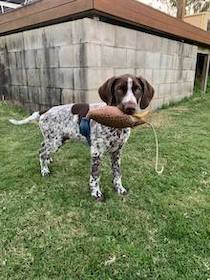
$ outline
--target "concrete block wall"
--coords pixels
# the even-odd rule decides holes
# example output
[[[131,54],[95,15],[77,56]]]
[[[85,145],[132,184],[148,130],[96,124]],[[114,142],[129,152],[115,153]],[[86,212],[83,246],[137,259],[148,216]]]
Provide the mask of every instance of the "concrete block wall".
[[[107,77],[116,76],[128,73],[145,77],[155,88],[155,97],[152,104],[154,109],[168,103],[178,101],[185,97],[193,94],[194,81],[197,55],[197,46],[192,45],[177,41],[134,30],[90,19],[86,19],[86,38],[85,42],[88,55],[88,67],[86,77],[89,91],[94,99],[96,95],[98,101],[99,99],[96,93],[99,86],[104,82]]]
[[[0,94],[18,104],[22,104],[31,111],[49,108],[54,105],[75,102],[96,102],[100,101],[97,91],[99,86],[108,78],[127,73],[144,76],[154,87],[156,91],[153,107],[158,107],[163,104],[178,100],[193,93],[193,89],[197,51],[197,47],[195,46],[149,34],[91,19],[86,18],[58,24],[0,37]]]
[[[30,111],[46,109],[56,105],[73,102],[85,102],[88,90],[85,80],[87,64],[86,51],[86,47],[83,41],[85,20],[78,20],[35,29],[5,36],[0,37],[0,95],[16,104],[22,105]]]

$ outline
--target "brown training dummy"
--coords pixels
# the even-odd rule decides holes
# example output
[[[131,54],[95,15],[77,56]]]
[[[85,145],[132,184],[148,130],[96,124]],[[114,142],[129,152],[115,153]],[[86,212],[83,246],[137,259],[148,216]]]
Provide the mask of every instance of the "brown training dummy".
[[[153,125],[149,122],[143,119],[148,115],[149,111],[146,111],[142,113],[137,113],[133,115],[129,115],[125,114],[118,108],[114,106],[105,106],[100,108],[91,110],[88,112],[87,117],[96,121],[104,125],[114,128],[125,128],[130,127],[132,128],[139,125],[147,123],[152,129],[154,133],[156,145],[156,157],[155,170],[159,176],[160,175],[161,175],[164,169],[163,165],[160,170],[158,168],[159,147],[157,134]]]
[[[90,110],[87,115],[87,117],[96,121],[104,125],[114,128],[125,128],[129,127],[133,128],[134,127],[145,123],[146,121],[143,119],[148,115],[148,111],[141,113],[137,113],[133,115],[128,115],[123,113],[118,107],[112,106],[104,106],[104,107],[96,109]]]

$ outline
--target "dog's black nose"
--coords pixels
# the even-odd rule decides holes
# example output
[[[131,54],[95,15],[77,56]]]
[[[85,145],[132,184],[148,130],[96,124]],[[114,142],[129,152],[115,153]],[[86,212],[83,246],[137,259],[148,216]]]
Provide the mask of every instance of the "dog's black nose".
[[[135,103],[131,102],[127,102],[129,103],[124,104],[124,112],[129,115],[131,115],[135,113],[136,111],[136,107],[137,107]]]
[[[136,109],[137,108],[132,107],[128,107],[125,109],[125,113],[129,115],[133,115],[135,113]]]

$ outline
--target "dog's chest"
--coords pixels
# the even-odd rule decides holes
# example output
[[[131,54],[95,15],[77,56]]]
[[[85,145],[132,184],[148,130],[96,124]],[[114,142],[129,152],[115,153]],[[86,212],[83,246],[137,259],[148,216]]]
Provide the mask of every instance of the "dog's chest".
[[[118,129],[107,127],[98,123],[94,121],[91,121],[91,145],[93,146],[97,146],[98,148],[105,149],[110,151],[114,151],[122,147],[122,145],[126,143],[130,135],[130,128]]]

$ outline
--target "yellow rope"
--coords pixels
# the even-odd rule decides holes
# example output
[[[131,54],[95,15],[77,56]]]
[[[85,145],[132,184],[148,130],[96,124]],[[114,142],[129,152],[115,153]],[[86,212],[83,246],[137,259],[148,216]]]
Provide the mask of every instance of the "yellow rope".
[[[146,122],[152,129],[154,134],[156,145],[156,157],[155,170],[158,175],[161,175],[162,174],[164,170],[164,167],[163,164],[160,170],[158,170],[159,160],[159,148],[158,137],[155,129],[152,123]]]

